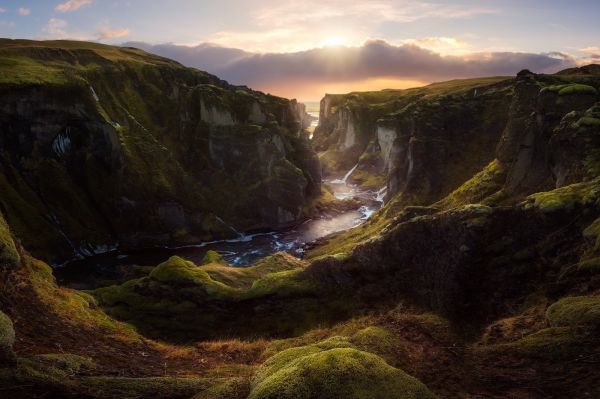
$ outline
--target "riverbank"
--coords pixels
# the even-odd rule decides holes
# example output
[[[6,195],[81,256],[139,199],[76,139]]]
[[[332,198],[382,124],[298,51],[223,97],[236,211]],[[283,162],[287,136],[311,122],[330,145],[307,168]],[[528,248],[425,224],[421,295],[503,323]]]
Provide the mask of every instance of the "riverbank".
[[[285,252],[302,259],[306,247],[313,246],[315,242],[333,234],[353,228],[365,222],[383,203],[380,191],[366,190],[347,182],[352,171],[348,171],[345,175],[323,179],[323,189],[334,198],[326,204],[316,204],[315,216],[293,227],[277,231],[249,234],[239,233],[239,237],[223,240],[206,242],[174,248],[158,247],[132,251],[118,250],[95,256],[74,260],[54,269],[54,273],[59,284],[70,288],[81,289],[92,289],[118,283],[144,274],[148,268],[165,261],[172,256],[177,256],[200,265],[208,251],[217,251],[228,264],[234,267],[247,267],[262,258],[278,252]]]

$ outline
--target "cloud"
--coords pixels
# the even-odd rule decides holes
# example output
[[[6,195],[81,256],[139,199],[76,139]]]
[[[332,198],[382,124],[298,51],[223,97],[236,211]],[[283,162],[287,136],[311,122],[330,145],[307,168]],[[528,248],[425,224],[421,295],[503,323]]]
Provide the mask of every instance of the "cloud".
[[[185,65],[208,71],[235,84],[243,84],[262,90],[272,90],[278,94],[291,96],[295,94],[277,92],[277,88],[291,88],[303,85],[322,86],[338,83],[375,80],[392,81],[430,82],[456,78],[504,75],[513,75],[523,69],[550,73],[576,65],[578,60],[567,54],[554,52],[541,54],[512,52],[475,52],[459,55],[444,55],[409,42],[396,46],[382,40],[370,40],[360,46],[320,48],[290,53],[273,53],[259,54],[207,44],[191,47],[168,44],[155,46],[139,42],[126,44],[177,60]]]
[[[442,4],[418,0],[380,0],[358,1],[336,0],[306,0],[302,1],[264,1],[267,5],[259,7],[249,14],[245,29],[227,29],[203,38],[204,42],[216,43],[225,47],[243,48],[249,51],[260,52],[295,52],[328,45],[332,43],[347,45],[360,46],[366,38],[372,37],[386,29],[386,25],[398,25],[427,19],[444,20],[466,19],[485,14],[499,13],[496,9],[472,5]]]
[[[44,29],[44,31],[50,35],[55,36],[67,36],[66,27],[67,29],[68,23],[64,20],[55,18],[51,18]]]
[[[367,15],[369,20],[399,22],[409,22],[429,18],[455,19],[472,17],[477,15],[494,13],[498,11],[491,8],[444,4],[412,0],[373,0],[365,2],[349,2],[345,0],[330,0],[326,2],[319,0],[306,0],[301,2],[285,2],[258,10],[254,15],[256,20],[268,26],[275,24],[279,26],[288,26],[295,23],[316,22],[338,18],[348,19],[357,17],[363,18]]]
[[[99,29],[98,34],[98,40],[102,40],[118,38],[124,37],[129,35],[130,32],[128,28],[115,29],[111,29],[110,26],[103,26]]]
[[[5,13],[7,10],[3,8],[0,7],[0,13]]]
[[[16,11],[22,16],[26,16],[30,14],[31,10],[27,8],[21,7]]]
[[[67,2],[59,4],[55,7],[55,10],[64,13],[77,10],[83,6],[92,4],[92,0],[68,0]]]
[[[585,56],[580,58],[578,61],[579,66],[580,65],[584,65],[592,63],[600,63],[600,47],[594,46],[584,47],[578,50],[586,55]]]

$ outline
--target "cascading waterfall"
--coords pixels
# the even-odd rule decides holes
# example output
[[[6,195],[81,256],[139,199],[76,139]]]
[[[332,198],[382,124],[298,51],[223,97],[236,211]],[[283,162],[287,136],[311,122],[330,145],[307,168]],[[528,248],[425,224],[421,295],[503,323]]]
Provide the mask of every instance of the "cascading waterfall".
[[[218,216],[215,216],[216,219],[221,223],[228,228],[233,232],[237,234],[240,239],[244,239],[246,236],[246,235],[240,232],[232,226],[227,224],[223,219]]]
[[[357,168],[358,166],[358,162],[351,170],[347,172],[343,179],[337,179],[332,181],[332,183],[337,184],[346,184],[347,182],[347,180],[353,173]]]
[[[385,186],[380,189],[380,190],[377,191],[375,200],[379,202],[384,203],[385,196],[387,193],[387,186]]]

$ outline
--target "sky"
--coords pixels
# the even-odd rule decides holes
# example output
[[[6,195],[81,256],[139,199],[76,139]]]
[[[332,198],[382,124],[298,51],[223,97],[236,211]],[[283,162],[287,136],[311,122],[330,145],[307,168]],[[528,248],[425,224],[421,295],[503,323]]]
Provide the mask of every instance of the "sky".
[[[0,0],[0,37],[38,39],[68,39],[96,41],[117,45],[128,44],[172,58],[186,65],[206,70],[235,84],[242,84],[278,95],[306,100],[318,100],[325,93],[412,87],[442,80],[491,75],[512,75],[525,68],[538,72],[554,72],[567,67],[600,61],[600,0],[463,0],[453,1],[379,0],[359,1],[337,0],[168,0]]]

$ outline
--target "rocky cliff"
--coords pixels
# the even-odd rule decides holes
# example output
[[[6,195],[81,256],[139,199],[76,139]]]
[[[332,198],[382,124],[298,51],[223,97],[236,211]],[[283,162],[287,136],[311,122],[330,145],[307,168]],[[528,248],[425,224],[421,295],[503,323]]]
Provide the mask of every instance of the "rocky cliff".
[[[499,168],[508,174],[502,193],[509,197],[520,196],[577,181],[585,175],[583,161],[591,156],[589,137],[583,138],[577,131],[591,121],[590,116],[595,113],[600,84],[595,65],[580,69],[568,70],[555,75],[537,75],[525,70],[514,79],[494,78],[445,82],[418,89],[326,96],[322,101],[320,125],[315,132],[315,148],[320,152],[325,168],[335,173],[359,163],[358,173],[363,169],[373,174],[386,176],[388,199],[398,192],[407,204],[430,204],[441,199],[476,173],[496,159]]]
[[[318,191],[321,176],[318,161],[305,136],[306,114],[298,103],[225,83],[211,75],[132,48],[120,48],[81,42],[42,42],[2,40],[0,44],[0,155],[0,206],[16,234],[31,252],[49,261],[59,262],[75,255],[85,256],[119,246],[171,245],[230,236],[236,231],[281,227],[299,220],[307,198]]]

